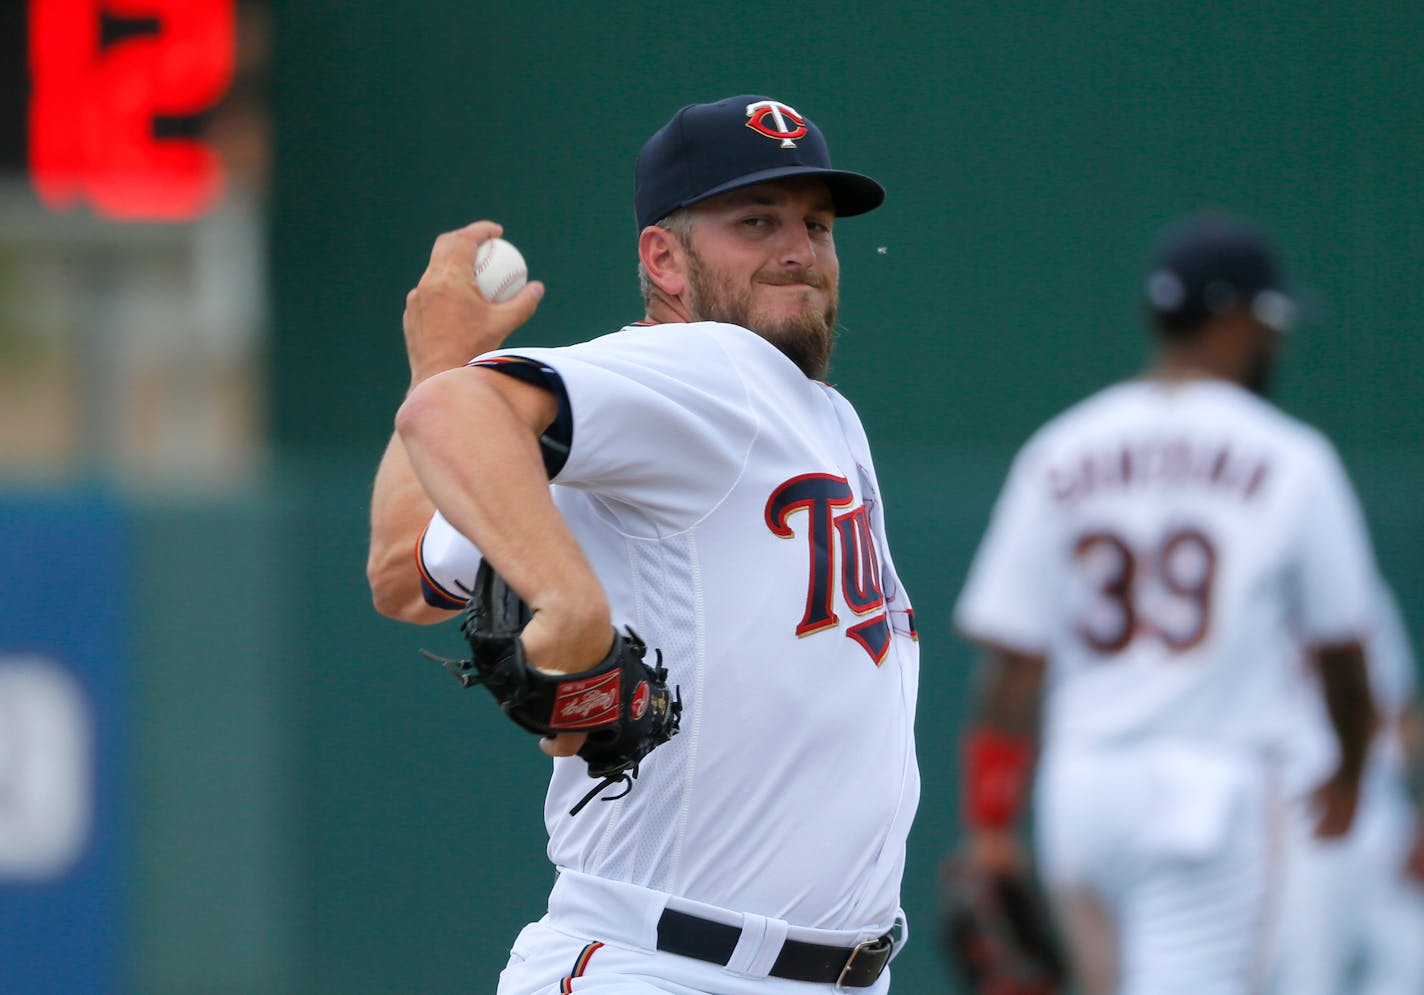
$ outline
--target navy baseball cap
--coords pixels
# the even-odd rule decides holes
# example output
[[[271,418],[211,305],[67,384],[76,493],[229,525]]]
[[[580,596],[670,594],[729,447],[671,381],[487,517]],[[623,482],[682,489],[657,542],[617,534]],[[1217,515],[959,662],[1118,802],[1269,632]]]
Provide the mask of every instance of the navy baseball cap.
[[[635,212],[639,232],[676,210],[729,191],[754,184],[798,175],[815,176],[824,180],[830,190],[838,217],[868,213],[882,203],[886,194],[880,184],[866,175],[832,168],[826,140],[815,124],[785,103],[758,95],[741,95],[716,102],[685,106],[645,143],[638,156],[635,173]]]
[[[1148,306],[1168,326],[1183,329],[1198,327],[1209,319],[1240,308],[1248,309],[1258,322],[1281,333],[1287,331],[1296,321],[1299,308],[1284,280],[1276,253],[1265,232],[1243,218],[1216,213],[1193,216],[1168,227],[1159,238],[1144,290]]]

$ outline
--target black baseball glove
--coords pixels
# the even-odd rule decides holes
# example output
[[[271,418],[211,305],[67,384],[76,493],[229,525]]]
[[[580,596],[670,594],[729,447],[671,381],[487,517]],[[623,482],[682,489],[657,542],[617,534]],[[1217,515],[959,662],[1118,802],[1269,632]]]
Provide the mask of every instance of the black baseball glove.
[[[1066,985],[1066,967],[1038,893],[1026,876],[1008,872],[995,873],[972,867],[966,861],[950,858],[941,869],[941,882],[945,903],[942,940],[947,957],[968,992],[978,995],[1057,995]]]
[[[488,563],[482,561],[460,626],[473,651],[468,660],[450,660],[424,653],[446,666],[464,688],[482,684],[494,697],[506,715],[523,728],[544,737],[562,733],[586,733],[588,738],[577,754],[587,762],[589,776],[601,780],[569,813],[574,816],[595,796],[614,783],[624,783],[626,790],[605,800],[622,797],[630,790],[642,759],[678,732],[682,708],[680,689],[670,692],[660,650],[651,668],[645,661],[647,645],[629,628],[626,635],[615,633],[608,655],[592,668],[568,675],[540,671],[527,664],[520,635],[532,616],[527,606]]]

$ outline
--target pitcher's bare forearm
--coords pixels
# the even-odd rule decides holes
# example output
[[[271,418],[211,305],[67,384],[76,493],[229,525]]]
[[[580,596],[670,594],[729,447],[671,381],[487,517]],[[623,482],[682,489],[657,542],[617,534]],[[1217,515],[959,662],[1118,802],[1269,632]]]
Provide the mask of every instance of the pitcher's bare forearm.
[[[371,526],[367,573],[374,605],[381,614],[407,622],[434,623],[450,617],[452,612],[431,606],[425,602],[415,561],[415,545],[434,512],[434,506],[417,478],[399,436],[393,434],[377,471],[371,502]]]
[[[432,376],[463,367],[471,358],[498,347],[511,332],[530,318],[543,295],[543,285],[534,280],[508,301],[494,304],[484,299],[477,289],[471,264],[482,243],[504,233],[499,223],[481,220],[440,236],[435,242],[426,270],[407,296],[402,325],[413,390]],[[433,514],[434,506],[415,473],[399,435],[393,435],[383,456],[373,487],[367,574],[375,606],[380,613],[405,621],[426,623],[444,620],[452,613],[425,604],[416,562],[415,544]]]
[[[606,595],[552,499],[537,438],[557,414],[557,402],[546,390],[483,368],[461,368],[432,377],[414,389],[397,415],[397,430],[420,484],[453,527],[471,540],[535,614],[522,639],[531,664],[548,669],[578,670],[600,661],[609,649],[612,632]]]

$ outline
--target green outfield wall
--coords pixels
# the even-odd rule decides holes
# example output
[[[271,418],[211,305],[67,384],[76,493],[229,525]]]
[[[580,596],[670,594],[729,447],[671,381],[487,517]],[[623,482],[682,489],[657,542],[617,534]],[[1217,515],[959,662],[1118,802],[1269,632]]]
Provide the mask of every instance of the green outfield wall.
[[[924,673],[919,725],[925,788],[904,895],[917,935],[896,966],[899,993],[952,991],[935,949],[935,867],[955,833],[954,751],[972,659],[949,631],[948,612],[1012,451],[1039,422],[1107,381],[1134,373],[1146,352],[1135,303],[1147,245],[1160,224],[1207,204],[1250,214],[1279,234],[1289,269],[1313,300],[1314,320],[1294,335],[1280,377],[1280,402],[1336,439],[1370,516],[1380,559],[1403,599],[1416,641],[1424,637],[1424,536],[1419,275],[1424,268],[1423,90],[1413,81],[1424,36],[1424,8],[1406,4],[715,4],[367,4],[282,0],[275,4],[275,182],[271,218],[273,428],[278,455],[268,484],[224,507],[147,508],[143,753],[150,799],[136,936],[138,988],[154,992],[489,992],[518,925],[539,915],[549,880],[539,811],[544,765],[530,741],[415,653],[458,649],[453,630],[404,627],[373,615],[362,576],[370,478],[407,382],[399,315],[436,233],[480,216],[500,220],[550,290],[514,344],[564,344],[638,318],[631,191],[637,145],[683,103],[749,91],[786,100],[825,128],[838,165],[873,173],[890,191],[884,209],[836,227],[843,272],[842,334],[832,379],[859,407],[877,452],[895,556],[922,618]],[[209,555],[231,566],[217,577],[197,564]]]

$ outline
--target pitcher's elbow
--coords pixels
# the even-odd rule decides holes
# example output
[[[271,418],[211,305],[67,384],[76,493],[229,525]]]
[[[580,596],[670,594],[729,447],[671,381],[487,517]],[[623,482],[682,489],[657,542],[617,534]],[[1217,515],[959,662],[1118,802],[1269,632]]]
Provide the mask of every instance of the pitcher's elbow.
[[[374,609],[382,616],[403,622],[425,625],[441,622],[453,615],[453,611],[433,606],[426,602],[418,580],[413,581],[405,574],[395,575],[390,571],[374,565],[368,568],[368,580]]]
[[[382,616],[400,619],[404,602],[378,568],[368,565],[367,578],[374,609]]]
[[[408,553],[400,558],[378,550],[373,550],[368,560],[366,571],[373,606],[380,615],[399,620],[409,620],[414,604],[425,605],[415,568]]]

